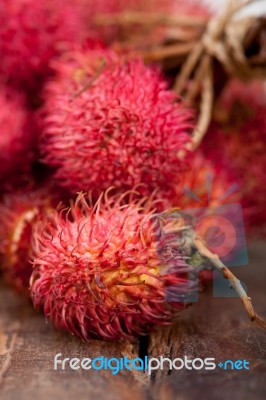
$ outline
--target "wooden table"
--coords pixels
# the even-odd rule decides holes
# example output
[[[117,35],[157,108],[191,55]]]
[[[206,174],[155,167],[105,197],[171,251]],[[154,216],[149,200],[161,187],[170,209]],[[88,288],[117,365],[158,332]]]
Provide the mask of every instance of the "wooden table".
[[[181,315],[177,324],[170,328],[163,329],[134,343],[110,343],[95,341],[85,344],[75,338],[54,330],[31,306],[27,300],[19,297],[1,284],[0,301],[0,399],[24,400],[69,399],[122,399],[129,400],[146,399],[179,400],[222,399],[266,399],[266,333],[258,328],[249,321],[238,299],[229,299],[213,298],[211,287],[200,296],[200,301]],[[250,362],[250,370],[223,370],[219,368],[211,371],[166,370],[155,372],[150,376],[140,371],[123,371],[114,376],[108,371],[74,371],[70,369],[59,371],[53,370],[53,360],[56,353],[62,353],[64,357],[93,358],[100,355],[119,358],[125,355],[130,358],[148,355],[155,357],[162,355],[172,358],[188,356],[194,358],[214,357],[218,361],[245,359]],[[266,247],[264,243],[254,243],[249,250],[250,266],[234,268],[240,278],[248,284],[249,292],[257,312],[266,317],[265,293],[266,273]]]

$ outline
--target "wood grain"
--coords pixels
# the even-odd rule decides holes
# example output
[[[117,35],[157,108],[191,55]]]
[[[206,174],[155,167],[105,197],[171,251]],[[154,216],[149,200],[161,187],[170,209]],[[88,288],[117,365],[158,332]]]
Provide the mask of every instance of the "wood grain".
[[[177,400],[212,399],[266,399],[266,333],[258,328],[249,321],[238,299],[227,299],[213,298],[210,286],[200,297],[200,301],[181,315],[174,327],[162,329],[134,343],[110,343],[95,341],[85,344],[75,338],[61,332],[56,332],[37,312],[33,310],[29,301],[18,296],[1,283],[0,290],[0,399],[8,400],[19,399],[23,400],[55,398],[76,399],[119,399],[128,400],[147,399]],[[150,356],[154,357],[163,356],[173,358],[187,356],[193,358],[215,357],[217,362],[229,359],[245,359],[250,362],[250,371],[225,371],[217,368],[213,371],[189,371],[184,369],[179,371],[170,371],[166,368],[162,371],[157,371],[150,376],[142,372],[123,371],[114,377],[110,371],[73,371],[69,369],[58,371],[53,370],[53,359],[56,353],[62,353],[64,357],[92,358],[102,355],[108,357],[121,357],[125,355],[130,358]],[[262,316],[266,317],[265,293],[266,273],[266,247],[264,243],[252,244],[249,252],[250,258],[249,266],[234,268],[238,275],[248,286],[248,293],[252,298],[255,308]]]

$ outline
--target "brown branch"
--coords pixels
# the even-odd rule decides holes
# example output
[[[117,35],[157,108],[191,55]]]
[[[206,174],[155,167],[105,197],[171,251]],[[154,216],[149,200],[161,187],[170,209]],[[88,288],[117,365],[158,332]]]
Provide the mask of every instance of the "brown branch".
[[[195,28],[196,27],[202,28],[206,23],[208,19],[200,16],[178,15],[171,15],[155,13],[129,12],[121,12],[123,13],[98,15],[93,21],[98,25],[124,25],[135,24],[144,26],[147,25],[148,27],[156,25],[182,26]]]
[[[174,87],[174,90],[176,90],[178,94],[181,94],[185,87],[186,83],[190,76],[193,70],[198,62],[203,51],[204,50],[203,43],[199,42],[192,51],[189,55],[185,63],[182,68],[180,73],[177,77]]]
[[[266,329],[266,321],[257,314],[254,310],[251,300],[248,296],[240,282],[236,277],[222,262],[219,257],[208,250],[203,241],[199,236],[194,236],[194,242],[196,247],[201,255],[209,260],[217,270],[223,274],[224,278],[228,280],[239,296],[243,304],[245,309],[251,320],[256,322],[260,326],[264,329]]]
[[[192,150],[195,150],[200,144],[209,126],[212,116],[213,107],[214,99],[213,71],[212,66],[212,60],[209,55],[205,55],[202,62],[203,71],[204,71],[201,77],[203,81],[202,96],[201,95],[200,111],[198,120],[197,125],[192,135]]]
[[[194,41],[195,42],[191,42],[182,44],[167,46],[163,46],[159,48],[148,51],[144,51],[142,54],[140,51],[140,54],[144,59],[147,62],[161,61],[167,59],[165,58],[183,56],[188,54],[195,46],[198,43]]]

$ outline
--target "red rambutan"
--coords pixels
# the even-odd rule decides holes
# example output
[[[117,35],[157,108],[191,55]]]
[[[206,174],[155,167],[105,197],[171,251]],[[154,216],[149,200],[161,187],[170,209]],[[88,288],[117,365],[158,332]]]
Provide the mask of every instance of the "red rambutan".
[[[0,45],[1,61],[0,70],[5,79],[10,80],[15,83],[25,83],[32,88],[39,84],[42,79],[46,76],[49,70],[49,62],[56,56],[69,47],[69,43],[78,43],[84,39],[85,35],[85,31],[82,23],[82,19],[77,7],[70,1],[62,0],[47,0],[43,1],[27,0],[2,0],[0,7]]]
[[[0,205],[1,209],[0,220],[0,249],[1,267],[5,280],[20,292],[24,292],[28,290],[30,277],[32,270],[32,265],[30,261],[31,257],[31,244],[32,232],[34,224],[50,210],[55,201],[49,189],[45,188],[32,191],[26,191],[18,193],[6,194]]]
[[[26,108],[24,101],[20,94],[17,93],[8,89],[1,89],[0,92],[0,180],[3,182],[9,179],[10,175],[19,172],[19,176],[23,172],[27,173],[30,169],[34,158],[34,150],[37,141],[35,131],[30,123],[30,114]]]
[[[240,197],[237,185],[230,178],[227,171],[222,168],[218,171],[210,160],[209,160],[198,150],[191,156],[189,168],[183,175],[182,180],[176,189],[176,200],[172,202],[171,206],[178,206],[182,213],[187,213],[194,217],[195,229],[196,233],[201,235],[209,235],[211,231],[214,236],[218,234],[218,229],[225,234],[227,240],[230,244],[234,242],[232,231],[232,227],[234,223],[234,216],[230,215],[231,224],[227,223],[228,213],[232,214],[231,205],[240,202]],[[212,280],[213,272],[208,268],[200,272],[200,277],[202,282],[206,282]],[[220,248],[216,247],[211,250],[217,253],[226,251],[224,243],[220,244]],[[229,204],[229,208],[223,207]],[[170,203],[165,205],[170,207]]]
[[[31,295],[35,307],[42,309],[55,326],[77,335],[85,340],[96,337],[110,340],[126,338],[146,334],[155,326],[169,324],[177,313],[186,307],[189,295],[198,288],[195,271],[189,266],[181,255],[177,243],[177,234],[173,224],[166,224],[162,216],[155,219],[149,207],[142,208],[138,203],[123,204],[122,200],[117,197],[105,197],[101,204],[101,197],[93,208],[89,206],[83,195],[80,195],[68,211],[50,213],[48,220],[37,225],[34,234],[34,251],[33,272],[31,280]],[[171,299],[171,304],[167,301],[166,292],[174,287],[174,293]]]
[[[266,95],[264,83],[254,82],[247,84],[236,81],[232,81],[224,91],[215,116],[215,120],[210,128],[209,132],[203,145],[203,150],[206,155],[213,163],[216,169],[227,171],[231,178],[240,186],[241,201],[246,218],[247,225],[250,229],[255,231],[266,226],[266,215],[265,210],[266,194],[265,187],[266,183],[265,178],[266,150],[266,121],[265,117],[266,103]]]
[[[176,189],[176,199],[172,206],[175,205],[184,210],[201,207],[216,207],[228,203],[236,202],[240,200],[240,194],[236,193],[238,188],[236,187],[235,182],[229,175],[227,170],[223,168],[218,169],[218,166],[205,157],[199,149],[191,155],[189,166],[188,170],[183,174],[182,179]]]
[[[167,89],[167,84],[161,77],[158,70],[146,67],[141,60],[125,60],[111,51],[96,50],[85,53],[77,51],[68,55],[68,58],[56,64],[57,78],[47,85],[45,93],[46,102],[43,119],[43,129],[40,146],[46,163],[56,168],[55,179],[73,193],[80,190],[101,192],[112,186],[127,191],[142,183],[148,189],[141,194],[150,194],[155,190],[159,190],[162,197],[170,197],[186,163],[185,159],[187,145],[190,141],[189,131],[192,126],[191,113],[176,97],[175,93]],[[183,153],[182,159],[179,154]]]

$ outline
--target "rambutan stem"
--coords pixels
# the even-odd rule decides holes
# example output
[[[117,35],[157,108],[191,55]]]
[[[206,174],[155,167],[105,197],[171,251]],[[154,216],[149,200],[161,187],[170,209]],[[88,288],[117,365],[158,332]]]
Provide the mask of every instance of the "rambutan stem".
[[[194,39],[189,42],[181,43],[172,45],[164,46],[146,51],[140,52],[140,54],[144,59],[147,62],[155,62],[164,60],[165,58],[183,56],[187,56],[188,53],[193,50],[193,49],[197,43]]]
[[[206,23],[207,18],[199,16],[177,15],[172,15],[157,13],[134,12],[123,12],[110,15],[105,14],[98,16],[94,20],[96,24],[101,25],[113,25],[120,24],[118,25],[138,24],[150,26],[163,25],[169,26],[176,25],[195,28],[196,27],[202,28]]]
[[[207,53],[203,58],[202,64],[200,70],[202,71],[202,75],[200,74],[200,78],[204,77],[203,87],[202,94],[202,99],[200,107],[200,113],[198,121],[197,126],[194,131],[192,137],[192,150],[195,150],[203,140],[204,136],[208,129],[212,116],[214,97],[213,74],[212,63],[212,59]]]
[[[251,299],[247,294],[240,282],[236,277],[223,263],[218,256],[219,255],[214,254],[208,250],[200,236],[195,235],[194,239],[194,243],[199,252],[202,256],[207,258],[217,270],[223,274],[224,278],[228,280],[239,296],[245,308],[247,313],[252,321],[254,321],[260,326],[266,330],[266,321],[262,318],[255,312],[252,304]]]
[[[195,76],[196,76],[192,91],[184,96],[191,103],[198,93],[197,87],[199,82],[203,82],[200,111],[197,125],[192,135],[192,142],[191,149],[194,150],[200,145],[208,129],[211,120],[213,108],[214,98],[213,66],[212,59],[215,54],[214,48],[218,46],[217,41],[234,14],[248,5],[254,2],[254,0],[248,0],[244,1],[238,0],[229,0],[228,5],[224,13],[215,18],[210,21],[206,30],[198,44],[189,55],[182,68],[179,76],[176,78],[175,89],[179,94],[186,88],[189,78],[193,72],[198,62],[199,64]],[[220,50],[223,54],[221,59],[222,63],[229,64],[229,60],[226,53],[226,50],[220,46]]]

